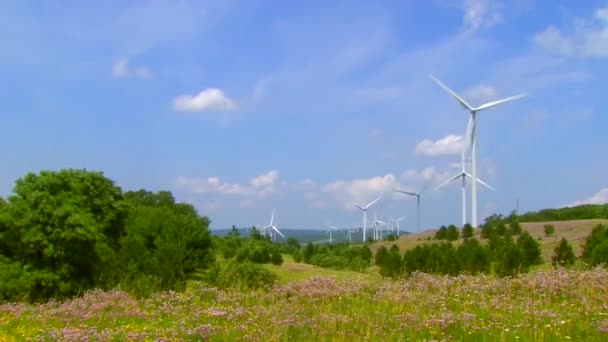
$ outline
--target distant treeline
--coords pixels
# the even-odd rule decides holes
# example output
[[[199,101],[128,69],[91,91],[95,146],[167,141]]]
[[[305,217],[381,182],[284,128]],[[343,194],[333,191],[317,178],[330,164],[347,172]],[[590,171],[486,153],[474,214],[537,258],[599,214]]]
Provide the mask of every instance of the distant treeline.
[[[608,204],[595,205],[587,204],[574,207],[567,207],[555,209],[545,209],[535,212],[530,212],[520,215],[519,216],[519,222],[534,222],[557,221],[577,220],[588,219],[608,219]]]

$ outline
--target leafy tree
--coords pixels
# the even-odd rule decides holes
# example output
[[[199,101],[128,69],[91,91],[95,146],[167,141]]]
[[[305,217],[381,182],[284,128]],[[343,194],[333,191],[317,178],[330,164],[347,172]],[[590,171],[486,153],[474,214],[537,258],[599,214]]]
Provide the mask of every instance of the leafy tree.
[[[8,199],[7,203],[0,207],[0,254],[28,269],[31,276],[30,300],[44,300],[50,298],[64,298],[96,286],[112,286],[110,274],[115,270],[115,253],[119,248],[119,241],[124,232],[124,222],[128,209],[123,200],[121,189],[101,173],[82,170],[64,169],[57,172],[51,171],[42,171],[38,174],[30,173],[16,181],[13,193]]]
[[[555,227],[551,224],[548,224],[544,225],[544,230],[545,236],[552,236],[555,232]]]
[[[472,228],[471,224],[468,223],[463,226],[461,234],[461,237],[465,239],[468,238],[472,238],[474,234],[473,226]]]
[[[552,262],[553,266],[558,266],[567,267],[573,265],[575,261],[575,256],[572,247],[566,239],[562,237],[562,238],[558,246],[554,250],[554,254],[552,258]]]
[[[461,245],[456,249],[456,256],[462,270],[473,275],[480,273],[488,273],[490,266],[490,259],[485,249],[483,248],[478,240],[474,238],[465,239]]]
[[[442,225],[439,230],[435,233],[434,239],[438,240],[442,240],[446,239],[447,233],[447,227],[446,227]]]
[[[199,216],[193,206],[189,204],[175,202],[170,192],[163,192],[155,193],[139,190],[135,196],[129,192],[124,194],[132,208],[126,222],[125,229],[126,235],[121,239],[120,262],[122,266],[120,281],[122,287],[131,290],[137,294],[146,295],[159,290],[175,290],[182,289],[188,276],[199,269],[208,268],[214,260],[210,233],[208,229],[210,222],[208,218]],[[229,238],[234,240],[238,238]]]
[[[302,254],[302,259],[304,262],[305,263],[309,263],[311,259],[315,252],[315,249],[313,243],[309,241],[309,242],[304,250]]]
[[[376,252],[375,257],[375,265],[382,265],[388,255],[388,249],[384,246],[380,246]]]
[[[593,266],[601,265],[608,266],[608,240],[605,239],[593,249],[589,258],[589,263]]]
[[[523,259],[522,264],[526,267],[542,264],[542,261],[540,245],[527,231],[524,231],[519,237],[517,241],[517,245],[521,250]]]
[[[604,241],[608,239],[608,230],[606,226],[602,224],[597,224],[593,229],[590,235],[586,237],[583,247],[582,254],[582,258],[588,261],[590,261],[593,250]]]
[[[507,232],[507,228],[504,222],[501,221],[501,222],[496,223],[495,228],[494,227],[496,234],[498,234],[500,236],[504,236]]]
[[[445,235],[445,239],[449,241],[454,241],[459,239],[460,234],[457,227],[454,225],[449,225],[446,231]]]
[[[389,277],[395,279],[399,277],[402,273],[402,258],[398,246],[392,245],[390,249],[385,256],[382,261],[380,265],[380,274],[385,277]]]
[[[523,231],[520,223],[516,220],[509,223],[509,233],[510,231],[511,235],[516,236],[522,234],[522,230]]]
[[[491,237],[496,234],[496,232],[494,226],[491,224],[486,223],[486,224],[483,225],[481,229],[481,238],[484,239],[488,239]]]

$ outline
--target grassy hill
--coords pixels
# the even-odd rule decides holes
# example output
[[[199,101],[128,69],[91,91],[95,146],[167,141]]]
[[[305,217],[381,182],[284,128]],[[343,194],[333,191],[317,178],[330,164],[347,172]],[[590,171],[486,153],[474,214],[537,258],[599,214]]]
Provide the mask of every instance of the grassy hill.
[[[269,264],[263,264],[267,269],[275,273],[279,278],[279,283],[288,283],[292,281],[307,280],[316,276],[331,277],[339,279],[349,279],[366,280],[375,278],[380,279],[381,277],[376,270],[376,273],[370,269],[367,273],[363,273],[347,270],[336,270],[303,263],[296,263],[290,255],[283,254],[283,264],[280,266]]]
[[[586,220],[556,221],[544,222],[525,222],[521,223],[522,229],[527,231],[535,238],[540,238],[539,242],[541,246],[542,256],[545,263],[550,263],[554,249],[563,236],[569,241],[573,247],[575,255],[578,257],[581,252],[581,246],[585,239],[591,232],[594,226],[601,223],[608,224],[608,219],[588,219]],[[372,251],[376,251],[382,244],[388,248],[395,244],[403,251],[413,248],[419,244],[427,242],[427,238],[432,238],[435,234],[436,230],[430,230],[417,234],[413,234],[402,236],[396,241],[385,241],[376,243],[371,246]],[[550,237],[546,237],[544,233],[544,225],[551,224],[555,226],[555,234]],[[480,240],[480,229],[475,229],[475,237]],[[462,242],[462,238],[453,243],[457,245]],[[481,239],[482,243],[486,241]],[[437,241],[436,239],[429,242]]]

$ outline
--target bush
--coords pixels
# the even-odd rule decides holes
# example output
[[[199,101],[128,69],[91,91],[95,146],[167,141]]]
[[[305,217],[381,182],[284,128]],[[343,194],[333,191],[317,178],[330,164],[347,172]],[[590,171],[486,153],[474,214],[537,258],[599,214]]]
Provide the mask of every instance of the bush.
[[[207,273],[204,278],[205,282],[221,289],[234,288],[242,291],[259,289],[268,287],[274,284],[278,279],[276,275],[262,266],[248,261],[242,262],[231,261],[222,267],[218,266],[212,267]]]
[[[442,240],[446,239],[447,233],[447,227],[446,227],[442,225],[439,230],[435,233],[434,238],[436,240]]]
[[[390,249],[386,254],[383,259],[380,265],[380,275],[385,277],[389,277],[395,279],[402,275],[402,258],[399,249],[396,245],[392,245]]]
[[[454,225],[449,225],[446,231],[445,235],[445,239],[449,241],[454,241],[459,239],[460,234],[457,227]]]
[[[30,297],[30,293],[32,289],[33,282],[33,278],[31,274],[24,270],[23,265],[18,262],[12,262],[0,255],[0,302],[8,301],[11,302],[16,302],[28,300]]]
[[[465,239],[468,238],[472,238],[474,234],[473,226],[472,228],[471,224],[468,223],[463,226],[461,234],[461,237]]]
[[[538,265],[543,263],[542,259],[541,254],[540,244],[525,230],[519,237],[517,241],[517,246],[521,249],[523,261],[522,259],[522,265],[528,268],[533,265]]]
[[[386,258],[388,254],[388,249],[384,246],[380,246],[376,252],[375,257],[375,265],[381,265],[384,261]]]
[[[586,237],[585,242],[583,245],[582,258],[592,265],[598,265],[595,261],[599,260],[596,252],[594,256],[594,250],[600,246],[603,242],[608,240],[608,229],[603,224],[597,224],[593,229],[590,235]]]
[[[512,234],[510,235],[516,236],[522,234],[522,228],[519,222],[517,221],[513,221],[509,223],[509,232]]]
[[[562,238],[559,245],[554,249],[554,254],[552,258],[552,265],[555,267],[560,266],[564,267],[568,267],[574,264],[575,260],[575,256],[573,252],[572,248],[568,241],[564,238]]]
[[[544,225],[544,230],[545,236],[552,236],[555,232],[555,227],[551,224],[548,224]]]

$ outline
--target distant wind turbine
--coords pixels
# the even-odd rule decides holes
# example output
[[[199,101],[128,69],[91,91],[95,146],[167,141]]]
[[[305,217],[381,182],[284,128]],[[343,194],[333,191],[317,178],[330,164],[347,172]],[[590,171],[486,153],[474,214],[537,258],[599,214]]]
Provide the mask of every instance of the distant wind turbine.
[[[265,231],[266,231],[271,234],[271,238],[274,242],[275,238],[275,233],[281,235],[285,240],[286,238],[274,224],[275,209],[274,211],[273,209],[271,216],[270,224],[269,224],[264,227]]]
[[[435,189],[436,190],[450,183],[451,182],[460,178],[462,186],[462,225],[464,226],[466,223],[466,177],[472,179],[472,175],[466,172],[465,165],[465,160],[466,144],[462,151],[461,158],[461,170],[458,174],[454,176],[442,183],[438,185]],[[476,181],[483,185],[489,189],[495,191],[495,189],[480,179],[478,177]]]
[[[380,196],[374,200],[366,205],[365,206],[361,206],[356,204],[352,204],[356,207],[362,210],[363,212],[363,228],[362,226],[363,232],[363,241],[365,244],[366,240],[367,220],[367,209],[368,209],[376,203],[383,197],[381,196]]]
[[[420,233],[420,197],[424,190],[422,190],[418,192],[412,192],[403,190],[395,189],[392,191],[416,197],[417,207],[417,232]]]
[[[464,99],[431,74],[430,77],[436,83],[445,91],[449,94],[463,107],[470,112],[471,115],[469,123],[469,129],[466,130],[470,132],[471,145],[472,167],[472,179],[477,179],[476,160],[477,141],[476,136],[476,117],[477,113],[483,110],[491,108],[501,104],[505,103],[525,97],[528,94],[522,94],[486,103],[477,107],[473,107],[467,103]],[[472,184],[472,224],[475,229],[477,226],[477,182],[473,181]]]
[[[390,220],[394,223],[395,229],[395,231],[398,238],[400,234],[400,223],[404,218],[405,220],[405,216],[403,216],[396,220]]]

